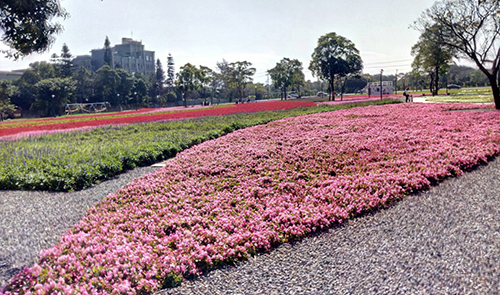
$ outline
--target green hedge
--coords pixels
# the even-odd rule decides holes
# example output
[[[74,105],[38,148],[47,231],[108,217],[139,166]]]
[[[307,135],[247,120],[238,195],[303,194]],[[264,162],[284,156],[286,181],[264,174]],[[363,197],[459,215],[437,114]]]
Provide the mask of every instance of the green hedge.
[[[179,152],[201,142],[219,137],[238,129],[265,123],[282,118],[367,105],[394,103],[393,99],[376,102],[330,106],[324,105],[314,107],[277,111],[207,117],[158,123],[133,124],[125,126],[108,126],[87,131],[57,134],[0,143],[0,190],[14,190],[12,189],[63,191],[81,190],[135,167],[149,165],[173,157]]]

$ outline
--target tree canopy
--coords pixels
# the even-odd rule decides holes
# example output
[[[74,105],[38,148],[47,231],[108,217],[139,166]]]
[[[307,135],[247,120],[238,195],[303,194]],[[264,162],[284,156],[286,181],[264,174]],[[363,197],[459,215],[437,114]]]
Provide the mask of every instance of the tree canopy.
[[[496,0],[442,0],[437,2],[430,8],[424,12],[414,26],[422,32],[428,31],[437,25],[440,29],[438,37],[434,41],[454,49],[462,56],[472,60],[484,74],[488,77],[493,93],[496,108],[500,110],[500,90],[498,87],[497,77],[500,66],[500,1]]]
[[[73,56],[70,52],[69,48],[66,43],[64,43],[60,55],[58,55],[54,53],[51,57],[51,61],[55,63],[59,68],[61,72],[62,77],[70,77],[72,74],[72,69],[73,65],[72,64]]]
[[[166,85],[171,91],[174,86],[175,76],[175,65],[174,60],[170,52],[167,58],[167,70]]]
[[[34,85],[37,94],[34,102],[33,103],[33,108],[38,111],[41,116],[56,116],[64,114],[64,109],[67,104],[73,102],[71,98],[76,88],[74,80],[69,78],[52,78],[43,80]]]
[[[436,25],[424,31],[421,35],[418,42],[412,47],[412,55],[415,56],[412,65],[413,70],[415,71],[417,75],[421,75],[425,73],[430,79],[430,86],[429,88],[434,95],[438,95],[439,85],[439,81],[440,75],[444,75],[453,59],[455,50],[452,48],[445,46],[440,42],[435,42],[435,39],[439,37],[440,32],[440,27]]]
[[[35,52],[40,53],[46,51],[55,40],[54,35],[58,34],[62,30],[62,26],[58,23],[52,21],[54,17],[59,17],[66,18],[68,15],[65,10],[61,7],[58,0],[29,0],[25,1],[11,0],[0,0],[0,28],[3,32],[2,41],[12,49],[3,51],[7,56],[16,59],[23,57]]]
[[[0,121],[2,121],[8,116],[12,116],[15,111],[15,105],[11,103],[10,98],[11,94],[12,96],[13,88],[10,82],[8,81],[0,81]]]
[[[104,51],[104,64],[106,64],[110,66],[111,67],[113,67],[112,60],[112,53],[108,36],[106,36],[104,44],[105,53]]]
[[[314,75],[320,78],[328,81],[332,94],[331,98],[335,101],[334,83],[336,78],[340,77],[344,77],[349,74],[361,73],[363,67],[360,55],[353,42],[348,39],[333,32],[320,37],[318,41],[318,44],[313,53],[309,68]]]
[[[186,96],[187,92],[195,90],[199,88],[200,86],[199,78],[200,74],[198,69],[193,65],[188,63],[180,68],[180,72],[177,74],[177,78],[176,83],[178,88],[182,95],[183,103],[184,101],[184,106],[187,106]]]
[[[276,66],[268,71],[269,74],[273,82],[274,87],[281,90],[282,99],[286,99],[287,95],[287,88],[296,85],[302,85],[304,78],[302,63],[296,59],[283,58]]]
[[[116,106],[114,105],[119,105],[118,98],[116,94],[116,89],[118,85],[121,80],[120,77],[115,70],[114,70],[108,65],[106,64],[96,71],[96,92],[101,96],[103,101],[108,101],[111,105]]]
[[[255,74],[256,70],[255,68],[251,67],[252,63],[247,61],[238,61],[236,62],[229,63],[229,71],[230,81],[237,87],[240,102],[244,101],[243,100],[244,94],[244,90],[247,84],[253,81],[252,76]]]

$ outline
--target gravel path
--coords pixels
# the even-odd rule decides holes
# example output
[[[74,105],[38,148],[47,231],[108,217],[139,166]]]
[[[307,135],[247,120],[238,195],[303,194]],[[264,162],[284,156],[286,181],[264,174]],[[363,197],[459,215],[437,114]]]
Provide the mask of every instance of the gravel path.
[[[213,271],[195,280],[186,281],[179,287],[163,291],[158,294],[400,294],[500,294],[500,160],[498,159],[458,178],[450,179],[424,192],[408,197],[389,208],[351,220],[345,224],[292,244],[284,244],[268,254],[260,255],[238,265]]]
[[[59,193],[39,191],[0,191],[0,287],[6,285],[12,276],[25,266],[30,266],[37,261],[41,250],[54,246],[60,239],[62,235],[83,217],[88,209],[106,197],[109,193],[114,192],[137,177],[154,171],[158,168],[142,167],[129,171],[109,180],[82,191],[63,193]]]
[[[450,179],[428,191],[408,197],[389,208],[354,219],[345,224],[307,238],[295,243],[285,244],[266,254],[259,255],[234,267],[228,266],[194,280],[185,281],[180,287],[165,290],[157,294],[410,294],[500,294],[500,174],[500,159],[458,178]],[[0,192],[0,285],[4,285],[8,279],[24,265],[30,265],[37,259],[39,251],[55,244],[63,233],[82,217],[87,209],[110,193],[142,174],[154,171],[154,168],[146,167],[133,170],[114,179],[80,192],[62,193],[7,191]]]

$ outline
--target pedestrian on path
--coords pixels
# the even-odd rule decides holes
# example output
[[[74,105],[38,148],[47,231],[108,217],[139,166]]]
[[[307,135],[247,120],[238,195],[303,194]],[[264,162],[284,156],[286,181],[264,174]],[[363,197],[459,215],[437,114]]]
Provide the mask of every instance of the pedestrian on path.
[[[410,101],[409,88],[407,87],[404,92],[405,100],[405,102],[409,102]]]

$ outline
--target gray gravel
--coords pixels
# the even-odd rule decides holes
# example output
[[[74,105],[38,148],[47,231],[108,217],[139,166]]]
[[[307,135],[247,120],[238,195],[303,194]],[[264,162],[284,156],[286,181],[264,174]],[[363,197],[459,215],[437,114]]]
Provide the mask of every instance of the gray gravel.
[[[227,266],[193,280],[186,281],[179,287],[162,291],[157,294],[410,294],[500,294],[500,189],[500,160],[496,160],[458,178],[450,179],[427,191],[406,198],[388,208],[356,218],[344,224],[294,243],[283,245],[266,254],[261,254],[235,266]],[[55,244],[63,233],[82,217],[89,207],[134,178],[155,169],[147,167],[134,170],[84,191],[68,193],[6,191],[0,192],[0,211],[2,218],[0,222],[0,285],[23,265],[30,265],[37,259],[39,251]]]
[[[142,167],[129,171],[109,180],[82,191],[63,193],[59,193],[40,191],[0,191],[0,287],[6,285],[11,277],[25,266],[30,266],[37,261],[41,250],[54,246],[66,232],[83,217],[88,209],[103,199],[110,193],[115,192],[121,187],[140,176],[156,170],[158,168]]]
[[[388,208],[356,218],[343,225],[292,244],[284,244],[270,253],[257,256],[234,267],[229,266],[209,273],[194,280],[186,281],[179,287],[162,291],[157,294],[400,294],[500,294],[500,168],[500,160],[496,160],[458,178],[450,179],[424,192],[408,197]]]

